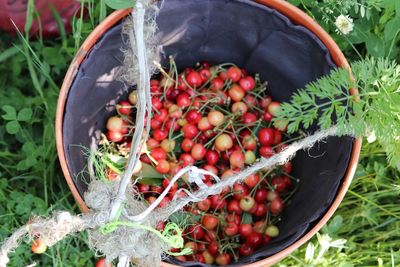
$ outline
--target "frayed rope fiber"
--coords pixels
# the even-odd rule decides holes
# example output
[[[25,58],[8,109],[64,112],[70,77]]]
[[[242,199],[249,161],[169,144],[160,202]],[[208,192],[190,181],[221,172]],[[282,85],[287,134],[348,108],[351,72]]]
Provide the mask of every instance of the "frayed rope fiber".
[[[317,132],[299,141],[293,143],[283,150],[270,158],[262,158],[256,163],[236,175],[226,178],[209,187],[196,191],[190,196],[172,201],[170,205],[150,211],[146,217],[140,221],[140,227],[131,227],[132,223],[138,223],[129,218],[148,212],[148,206],[143,202],[136,199],[134,188],[130,185],[125,193],[126,200],[117,223],[108,219],[109,209],[117,195],[118,182],[105,183],[98,180],[92,181],[85,196],[85,200],[91,210],[89,214],[74,216],[67,212],[56,212],[48,219],[37,217],[31,219],[30,223],[20,228],[3,243],[0,252],[0,267],[5,267],[9,260],[7,254],[18,247],[19,241],[27,237],[32,238],[39,235],[49,247],[68,236],[85,230],[89,231],[89,245],[93,250],[100,251],[107,256],[108,261],[124,256],[130,258],[139,266],[159,266],[162,255],[172,247],[164,238],[150,230],[160,221],[164,221],[176,211],[181,209],[190,202],[198,202],[210,195],[219,194],[223,188],[230,186],[262,168],[270,168],[283,164],[292,158],[299,150],[311,148],[316,143],[336,134],[336,126],[326,130]],[[105,226],[109,226],[114,222],[113,230],[104,232]]]
[[[180,210],[190,202],[198,202],[212,195],[219,194],[223,189],[243,180],[249,175],[263,168],[269,168],[283,164],[292,158],[298,150],[311,148],[315,143],[328,137],[336,135],[336,127],[320,131],[290,145],[284,150],[270,158],[261,158],[258,162],[235,175],[222,180],[208,172],[193,166],[186,167],[176,174],[171,180],[170,184],[151,206],[138,198],[131,179],[134,167],[139,159],[140,152],[148,136],[150,126],[151,110],[150,79],[156,70],[152,61],[158,61],[154,36],[156,29],[155,19],[158,13],[159,8],[149,0],[137,0],[135,10],[124,22],[124,34],[128,48],[124,52],[124,73],[121,78],[129,86],[137,85],[138,98],[135,131],[132,139],[132,143],[128,165],[120,180],[109,182],[102,182],[93,178],[84,197],[86,203],[90,209],[89,213],[75,216],[65,211],[56,211],[48,218],[34,217],[3,242],[0,252],[0,267],[5,267],[9,261],[8,254],[16,249],[22,239],[39,237],[46,245],[51,246],[68,236],[87,230],[89,234],[89,245],[91,249],[105,255],[107,264],[118,258],[118,267],[128,267],[131,262],[138,266],[149,267],[156,267],[160,265],[163,256],[170,253],[170,248],[183,248],[183,240],[179,227],[175,224],[167,224],[164,231],[160,232],[154,229],[158,222],[165,221],[175,212]],[[187,197],[174,199],[169,205],[163,208],[156,208],[168,192],[175,181],[179,179],[186,173],[189,177],[189,181],[195,183],[200,189],[194,192],[185,191]],[[205,175],[212,175],[216,183],[209,187],[205,186],[202,179]],[[190,252],[183,249],[182,254]]]

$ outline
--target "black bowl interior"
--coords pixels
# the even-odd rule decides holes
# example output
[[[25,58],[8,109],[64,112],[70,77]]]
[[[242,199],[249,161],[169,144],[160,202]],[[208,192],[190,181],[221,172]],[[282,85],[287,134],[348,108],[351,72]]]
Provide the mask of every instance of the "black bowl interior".
[[[274,99],[281,101],[288,101],[293,92],[319,77],[329,73],[335,66],[327,49],[317,37],[304,27],[295,25],[286,17],[274,10],[250,1],[206,0],[166,0],[158,19],[158,30],[159,46],[163,48],[164,61],[168,55],[174,56],[179,67],[193,66],[197,61],[208,60],[214,63],[233,62],[253,73],[260,73],[262,79],[269,82],[269,90]],[[121,23],[108,30],[91,50],[81,65],[69,92],[65,110],[63,125],[64,148],[69,170],[81,195],[87,188],[87,177],[80,175],[87,163],[81,146],[93,148],[109,116],[115,112],[114,104],[126,95],[128,90],[125,85],[117,80],[123,61],[121,27]],[[287,247],[306,233],[323,215],[332,202],[347,168],[352,148],[352,138],[332,138],[315,145],[311,150],[299,152],[294,159],[294,175],[302,180],[300,188],[284,212],[282,221],[279,225],[281,234],[269,245],[257,251],[254,255],[242,258],[238,264],[250,263],[271,255]],[[197,266],[205,265],[191,262],[184,265]]]

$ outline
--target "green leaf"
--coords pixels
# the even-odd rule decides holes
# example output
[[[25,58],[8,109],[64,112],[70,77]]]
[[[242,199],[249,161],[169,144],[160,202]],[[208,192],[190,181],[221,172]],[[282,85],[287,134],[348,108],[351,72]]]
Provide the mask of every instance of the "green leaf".
[[[1,108],[7,113],[2,116],[4,118],[2,119],[9,120],[16,120],[17,116],[15,108],[9,105],[6,105]]]
[[[148,164],[144,163],[142,163],[142,169],[138,176],[141,176],[145,178],[157,178],[162,179],[163,177],[163,175],[157,172],[157,170],[152,166]]]
[[[382,39],[375,35],[370,35],[368,39],[366,41],[367,50],[369,54],[377,58],[382,57],[385,55],[385,43]]]
[[[62,50],[61,51],[59,47],[44,47],[42,51],[44,59],[44,61],[50,65],[55,66],[62,67],[66,66],[66,61],[63,55]]]
[[[131,0],[104,0],[105,4],[109,6],[110,8],[115,9],[124,9],[132,7],[136,6],[135,5],[135,1]]]
[[[32,111],[30,108],[24,108],[20,110],[17,117],[17,120],[22,122],[26,122],[31,120],[33,112]]]
[[[7,133],[11,134],[15,134],[19,132],[20,128],[20,123],[19,125],[18,121],[11,121],[6,124],[6,129]]]
[[[251,224],[253,223],[253,219],[252,215],[246,212],[243,212],[242,216],[242,220],[241,223],[244,224]]]
[[[385,25],[384,32],[384,37],[385,41],[390,41],[394,39],[397,33],[400,28],[400,16],[398,17],[396,17],[391,20]]]
[[[32,26],[34,17],[35,8],[35,4],[34,0],[29,0],[27,4],[26,15],[26,20],[24,28],[25,33],[28,33],[30,30]]]
[[[154,178],[140,178],[142,179],[138,180],[138,183],[148,185],[161,185],[163,180],[164,179]]]

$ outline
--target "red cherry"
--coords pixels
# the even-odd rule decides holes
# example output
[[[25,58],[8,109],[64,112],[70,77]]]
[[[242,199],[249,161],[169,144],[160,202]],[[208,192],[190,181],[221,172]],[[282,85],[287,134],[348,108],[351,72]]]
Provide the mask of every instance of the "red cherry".
[[[161,100],[157,97],[153,97],[152,100],[152,105],[153,109],[160,110],[162,108],[162,104]]]
[[[228,78],[232,80],[234,82],[238,82],[240,79],[242,75],[242,71],[237,67],[235,66],[230,67],[227,71],[227,74]]]
[[[218,242],[214,241],[211,241],[208,246],[208,250],[210,253],[211,254],[214,256],[216,256],[219,252],[219,246]]]
[[[248,212],[251,211],[256,203],[254,199],[250,196],[244,196],[240,201],[240,208],[244,211]]]
[[[211,203],[211,208],[216,210],[220,210],[226,206],[226,200],[220,195],[214,195],[210,197]]]
[[[240,207],[239,201],[235,199],[233,199],[228,202],[227,209],[229,213],[242,214],[242,211]]]
[[[192,158],[191,154],[185,153],[183,155],[182,153],[179,159],[181,161],[182,161],[184,166],[190,166],[194,165],[195,161],[193,157]]]
[[[257,117],[254,113],[248,112],[242,115],[242,122],[245,124],[251,124],[256,122],[257,121]]]
[[[150,123],[152,130],[154,130],[158,129],[162,126],[162,122],[153,118]]]
[[[271,180],[271,184],[275,187],[276,191],[281,192],[285,191],[286,189],[286,184],[283,177],[281,176],[277,176],[275,177]]]
[[[223,254],[218,255],[215,260],[218,265],[223,266],[229,265],[229,264],[231,261],[231,257],[230,255],[226,253],[221,253]]]
[[[124,115],[129,115],[131,111],[131,106],[130,102],[126,101],[120,101],[117,105],[117,109],[119,113],[119,114]]]
[[[199,76],[200,74],[203,83],[207,82],[210,78],[211,77],[211,73],[209,69],[203,69],[199,71]]]
[[[237,84],[233,84],[230,88],[228,92],[228,94],[230,97],[234,102],[238,102],[242,100],[243,99],[245,95],[245,91],[238,85]]]
[[[272,114],[267,111],[265,111],[262,116],[262,119],[267,122],[273,121],[272,120],[273,117]]]
[[[202,225],[198,224],[197,225],[189,227],[189,235],[194,239],[199,240],[203,239],[203,238],[205,234],[204,229],[200,226]]]
[[[186,114],[185,118],[188,122],[188,123],[192,124],[196,124],[199,123],[199,122],[202,118],[201,114],[196,110],[192,109],[193,110],[189,110]]]
[[[255,200],[259,203],[263,203],[267,198],[267,190],[264,188],[260,188],[256,190],[255,195]]]
[[[282,166],[282,171],[288,174],[290,174],[292,172],[293,168],[293,166],[291,162],[287,162],[283,165]]]
[[[154,193],[161,194],[163,191],[164,190],[162,186],[158,186],[154,185],[152,186],[151,187],[151,192]]]
[[[166,174],[169,173],[170,169],[170,165],[168,161],[164,159],[160,160],[159,160],[157,165],[156,168],[157,171],[162,174]]]
[[[259,217],[264,217],[266,214],[268,210],[266,205],[262,203],[258,204],[256,209],[254,213],[253,212],[254,216]]]
[[[219,158],[219,153],[214,150],[207,150],[206,155],[205,153],[205,158],[208,164],[213,165],[214,165],[218,162]]]
[[[284,204],[281,198],[278,197],[271,201],[270,206],[270,210],[273,215],[277,215],[281,213],[283,209],[284,205]]]
[[[256,149],[257,145],[256,139],[252,136],[248,135],[250,136],[245,136],[242,140],[242,145],[244,148],[244,149],[248,150],[252,150]]]
[[[246,244],[242,244],[241,246],[240,244],[239,250],[239,254],[243,256],[249,256],[249,255],[253,254],[254,250],[250,245]]]
[[[212,129],[213,127],[210,123],[207,117],[204,117],[200,119],[197,125],[197,126],[199,130],[204,132],[205,131]]]
[[[192,157],[196,160],[202,160],[206,154],[207,150],[205,149],[204,145],[200,144],[195,144],[192,149],[191,152]]]
[[[253,228],[252,228],[251,224],[241,224],[239,227],[239,233],[242,238],[246,238],[253,232]]]
[[[150,154],[151,154],[152,157],[157,161],[164,159],[168,158],[167,157],[167,153],[162,149],[163,148],[157,147],[153,149]]]
[[[107,139],[112,142],[121,142],[123,139],[123,134],[121,132],[113,131],[108,131],[106,135]]]
[[[182,91],[188,90],[186,89],[188,88],[182,77],[180,76],[178,79],[178,89]]]
[[[139,184],[138,187],[139,192],[143,193],[147,193],[150,189],[150,186],[148,185],[143,184]]]
[[[212,230],[217,227],[218,223],[218,218],[216,216],[212,215],[211,215],[206,214],[202,216],[201,222],[204,227],[209,230]]]
[[[224,81],[221,79],[217,77],[215,78],[211,81],[210,89],[213,90],[217,91],[221,90],[224,86]]]
[[[271,241],[271,237],[267,235],[265,235],[264,239],[264,243],[263,241],[264,245],[265,245],[269,244]]]
[[[192,71],[187,74],[186,75],[186,80],[189,85],[194,88],[199,88],[202,84],[203,83],[202,78],[198,72],[196,71]]]
[[[250,76],[247,76],[245,77],[241,79],[240,79],[239,83],[242,88],[246,91],[249,91],[255,88],[255,82],[254,78]]]
[[[261,145],[264,146],[269,146],[273,145],[274,141],[274,130],[271,128],[262,128],[258,133],[258,139]]]
[[[187,139],[187,138],[183,140],[181,144],[181,147],[184,152],[190,152],[192,149],[194,145],[194,143],[191,139]]]
[[[244,163],[245,157],[241,150],[236,150],[230,155],[229,160],[230,164],[232,168],[238,168],[240,169],[244,167]]]
[[[245,182],[246,185],[250,188],[254,188],[258,183],[260,179],[260,177],[257,173],[253,173],[255,174],[252,174],[246,177],[244,182]]]
[[[261,245],[262,245],[263,241],[263,235],[260,233],[254,232],[249,235],[249,236],[246,240],[246,244],[247,244],[256,249],[257,248]]]
[[[182,131],[184,135],[185,138],[192,139],[198,134],[198,130],[196,126],[191,124],[187,124],[182,127]]]
[[[268,106],[272,101],[272,100],[271,96],[265,96],[265,97],[259,100],[259,105],[264,109],[266,109]]]
[[[260,146],[259,152],[262,157],[268,158],[274,155],[275,153],[272,147],[268,146],[262,146],[261,148]]]
[[[249,190],[248,190],[247,186],[240,184],[236,183],[235,185],[234,183],[233,190],[234,194],[233,195],[235,199],[240,200],[245,196],[247,196],[249,194]]]
[[[229,223],[230,222],[234,223],[238,225],[241,223],[241,217],[237,214],[228,214],[227,219],[226,217],[226,221]]]
[[[207,198],[197,203],[197,208],[202,211],[207,212],[209,209],[211,204],[211,200]]]
[[[225,235],[228,236],[232,236],[236,235],[239,231],[239,229],[238,225],[232,222],[230,222],[225,226],[224,231]]]
[[[268,191],[267,194],[267,200],[271,202],[272,201],[275,199],[280,197],[279,193],[275,191]]]
[[[164,108],[163,108],[159,110],[157,114],[157,111],[154,116],[154,119],[159,121],[163,124],[166,119],[168,115],[168,110]]]
[[[277,144],[281,143],[282,139],[282,134],[279,130],[275,129],[274,130],[274,134],[273,145],[279,145]]]
[[[181,108],[185,108],[190,106],[191,102],[189,95],[186,93],[183,93],[179,94],[176,98],[176,104]]]

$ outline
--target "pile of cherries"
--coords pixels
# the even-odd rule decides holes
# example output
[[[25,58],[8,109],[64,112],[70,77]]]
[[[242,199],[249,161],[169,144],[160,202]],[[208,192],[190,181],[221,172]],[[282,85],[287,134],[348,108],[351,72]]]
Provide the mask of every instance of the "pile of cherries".
[[[151,129],[147,145],[148,152],[141,155],[141,162],[152,166],[164,178],[136,183],[138,194],[152,204],[169,184],[172,177],[185,166],[194,165],[213,173],[222,179],[231,176],[255,162],[261,157],[270,157],[285,147],[288,140],[285,121],[272,122],[273,117],[280,111],[280,103],[272,100],[266,89],[267,84],[260,81],[259,75],[252,76],[247,71],[229,63],[212,66],[207,62],[198,63],[194,68],[186,68],[179,74],[175,64],[171,59],[169,72],[162,71],[158,78],[151,79],[151,88],[153,112],[150,123]],[[222,193],[186,207],[181,213],[186,216],[186,225],[182,226],[185,247],[192,249],[193,255],[175,256],[179,261],[196,261],[209,264],[226,265],[242,256],[249,256],[262,246],[266,246],[271,240],[279,235],[277,224],[283,209],[296,189],[298,182],[291,174],[293,165],[289,162],[281,166],[271,169],[265,169],[248,176],[243,183],[237,183],[231,188],[226,188]],[[119,147],[129,147],[134,125],[135,104],[137,103],[137,92],[132,90],[127,101],[120,101],[117,105],[118,114],[108,119],[106,136],[109,141]],[[174,184],[172,188],[159,206],[164,207],[175,197],[186,195],[180,188],[185,188],[191,191],[197,190],[196,185],[189,183],[185,177]],[[211,176],[205,176],[203,182],[209,186],[216,182]],[[109,180],[119,176],[111,170],[107,170]],[[158,228],[162,230],[164,223],[160,223]],[[181,251],[174,249],[175,254]]]

